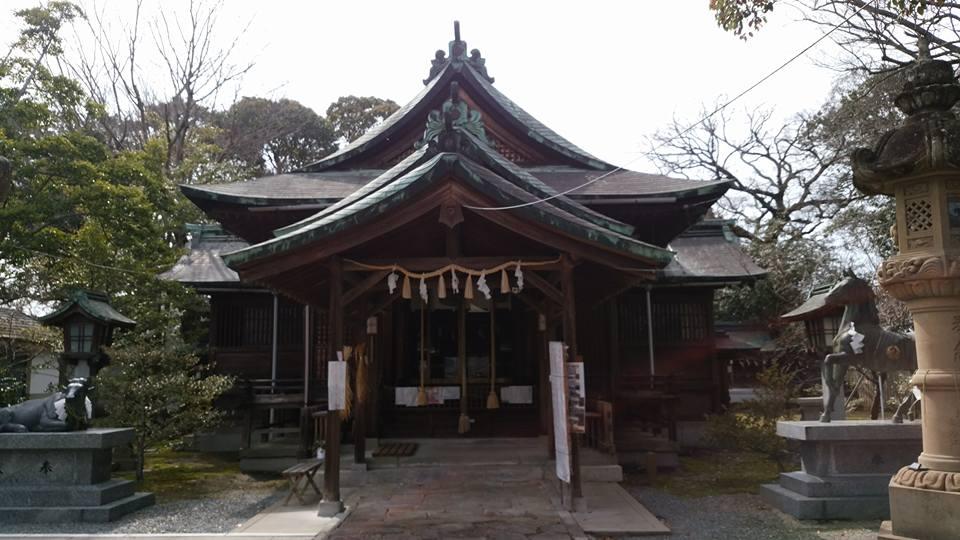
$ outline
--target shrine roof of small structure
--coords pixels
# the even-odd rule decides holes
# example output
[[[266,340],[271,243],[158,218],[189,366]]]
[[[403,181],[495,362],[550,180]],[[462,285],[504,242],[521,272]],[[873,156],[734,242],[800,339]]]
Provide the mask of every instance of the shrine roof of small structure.
[[[238,274],[226,266],[219,254],[246,248],[249,244],[241,239],[228,234],[219,225],[201,224],[188,224],[187,228],[191,236],[187,246],[187,253],[181,257],[171,269],[159,275],[160,279],[179,282],[201,288],[214,288],[226,286],[235,287],[240,283]]]
[[[663,280],[690,283],[702,282],[707,283],[739,282],[763,278],[769,272],[759,266],[745,253],[740,249],[738,240],[731,231],[731,221],[718,219],[704,219],[670,242],[668,248],[675,252],[675,257],[662,271]]]
[[[831,315],[840,315],[843,311],[843,306],[832,305],[826,304],[826,297],[834,284],[825,284],[812,288],[803,304],[792,310],[780,316],[780,319],[787,322],[804,321],[822,318]]]
[[[135,326],[136,322],[120,313],[110,305],[108,296],[102,293],[81,289],[76,289],[70,293],[67,301],[59,305],[52,313],[40,318],[41,322],[46,325],[56,325],[75,313],[79,313],[107,325],[127,328]]]

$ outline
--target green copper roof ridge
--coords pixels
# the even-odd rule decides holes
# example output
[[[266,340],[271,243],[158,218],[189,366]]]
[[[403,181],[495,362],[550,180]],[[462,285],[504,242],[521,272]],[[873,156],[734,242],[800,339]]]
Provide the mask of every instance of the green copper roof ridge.
[[[673,252],[667,249],[652,245],[632,237],[593,223],[586,219],[553,204],[551,200],[540,204],[524,206],[510,211],[520,213],[540,222],[575,235],[588,242],[604,244],[612,248],[666,264],[673,259]],[[456,154],[465,174],[472,177],[481,191],[484,184],[489,185],[486,181],[469,168],[473,166],[487,168],[465,156]],[[529,202],[493,186],[497,190],[505,204],[515,204]],[[533,197],[536,196],[503,178],[506,184]],[[545,212],[543,208],[553,208],[555,212]],[[492,173],[499,176],[494,170],[486,169]],[[568,226],[563,226],[559,221],[566,222]],[[590,234],[595,230],[600,234]]]
[[[325,208],[299,221],[274,230],[274,236],[280,236],[317,220],[321,219],[325,216],[374,193],[411,169],[419,166],[419,162],[426,156],[426,148],[415,149],[413,153],[345,197]]]
[[[366,221],[406,201],[437,178],[443,178],[451,166],[460,165],[459,169],[465,180],[481,192],[508,203],[525,202],[499,188],[488,183],[468,166],[468,162],[479,168],[483,166],[458,153],[444,152],[437,154],[402,176],[394,179],[374,193],[378,195],[365,197],[318,220],[274,238],[221,256],[227,266],[233,268],[237,265],[280,252],[298,248]],[[558,207],[544,203],[556,211],[552,213],[545,212],[542,205],[521,209],[521,213],[541,223],[580,238],[581,240],[649,260],[667,263],[674,257],[670,251],[593,224]],[[504,183],[516,190],[534,196],[503,178]],[[577,222],[585,222],[586,226]]]
[[[487,158],[497,167],[517,178],[535,191],[534,195],[539,198],[555,202],[569,212],[601,226],[615,230],[621,234],[632,235],[635,230],[633,226],[610,218],[590,209],[560,193],[520,167],[508,160],[492,148],[475,138],[472,134],[468,134],[468,138],[481,152]]]
[[[221,257],[227,266],[233,269],[235,265],[282,251],[298,248],[326,234],[335,233],[348,227],[326,228],[325,225],[344,221],[347,217],[368,211],[371,206],[379,206],[378,214],[409,198],[410,193],[403,197],[393,197],[393,195],[416,183],[423,178],[437,173],[433,166],[444,161],[445,154],[438,154],[422,164],[390,182],[377,191],[377,197],[365,197],[356,201],[352,204],[310,223],[271,239],[231,252],[222,254]]]

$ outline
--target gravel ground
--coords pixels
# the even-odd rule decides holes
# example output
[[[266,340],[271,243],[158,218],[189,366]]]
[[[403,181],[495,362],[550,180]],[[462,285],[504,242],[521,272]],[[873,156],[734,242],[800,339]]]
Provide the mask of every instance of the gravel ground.
[[[283,494],[277,491],[255,490],[232,490],[223,492],[217,497],[207,495],[200,499],[191,499],[162,502],[127,515],[117,521],[106,523],[21,524],[4,524],[0,530],[3,534],[98,534],[107,533],[124,534],[181,533],[224,533],[232,530],[281,498]]]
[[[654,488],[638,486],[625,486],[628,491],[653,513],[670,527],[673,533],[669,536],[644,536],[643,539],[699,539],[722,540],[762,539],[793,540],[873,540],[879,527],[879,522],[802,522],[771,508],[762,502],[759,496],[747,494],[725,495],[691,498],[676,497]]]

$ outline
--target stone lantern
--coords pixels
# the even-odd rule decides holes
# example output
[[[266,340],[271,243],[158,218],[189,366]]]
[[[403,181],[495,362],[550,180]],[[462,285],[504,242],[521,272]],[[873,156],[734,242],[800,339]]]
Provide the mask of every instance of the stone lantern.
[[[45,325],[61,327],[64,333],[64,351],[62,358],[73,367],[71,377],[92,378],[109,360],[102,349],[112,344],[112,333],[115,328],[132,328],[136,323],[118,312],[110,305],[108,297],[104,294],[83,290],[75,290],[70,293],[69,300],[57,307],[56,311],[40,319]]]
[[[915,464],[902,468],[889,483],[891,522],[885,522],[879,538],[955,538],[960,530],[960,341],[960,122],[951,110],[960,98],[960,87],[949,62],[931,59],[925,43],[921,43],[918,61],[907,69],[905,86],[895,102],[907,117],[901,126],[883,136],[874,149],[857,149],[853,155],[854,184],[864,193],[892,195],[896,200],[896,226],[892,233],[900,252],[883,263],[878,271],[879,283],[893,296],[905,302],[914,319],[918,370],[911,379],[921,403],[923,450]]]

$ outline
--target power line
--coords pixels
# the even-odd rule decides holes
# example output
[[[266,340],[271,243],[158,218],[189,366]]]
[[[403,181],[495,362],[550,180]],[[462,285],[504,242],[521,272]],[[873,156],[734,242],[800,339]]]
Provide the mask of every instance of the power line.
[[[62,260],[68,260],[80,263],[88,266],[106,270],[116,271],[129,274],[156,277],[156,275],[147,271],[131,269],[95,263],[81,258],[67,255],[60,255],[24,247],[7,242],[5,245],[21,251],[29,252],[34,254]],[[166,268],[165,264],[157,269]]]
[[[815,47],[843,25],[861,12],[874,1],[863,3],[858,9],[836,24],[828,31],[766,75],[731,99],[716,108],[711,112],[666,141],[662,142],[649,151],[639,154],[622,165],[618,166],[613,169],[579,185],[547,197],[519,204],[497,207],[483,207],[468,205],[463,206],[471,210],[492,211],[513,210],[539,204],[569,194],[599,181],[625,169],[625,167],[655,152],[675,140],[685,135],[701,124],[705,122],[762,84]]]

